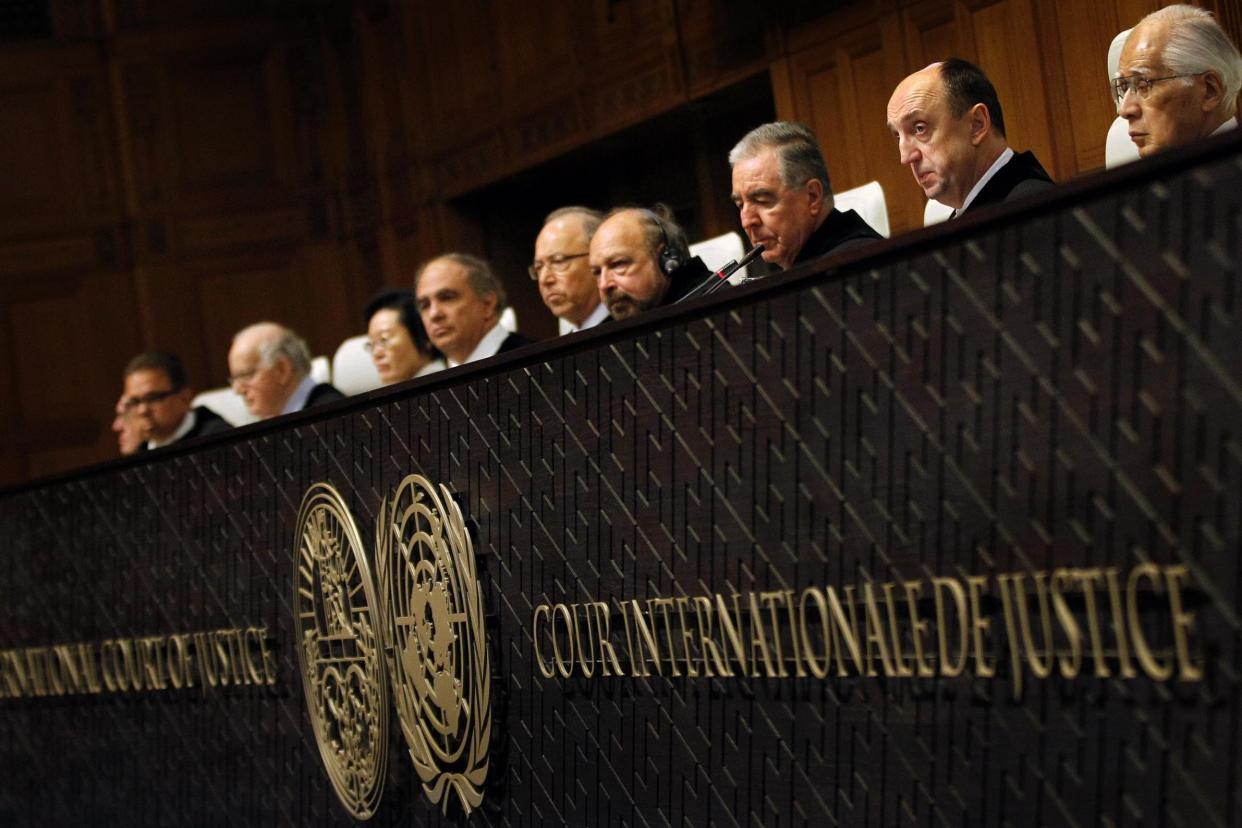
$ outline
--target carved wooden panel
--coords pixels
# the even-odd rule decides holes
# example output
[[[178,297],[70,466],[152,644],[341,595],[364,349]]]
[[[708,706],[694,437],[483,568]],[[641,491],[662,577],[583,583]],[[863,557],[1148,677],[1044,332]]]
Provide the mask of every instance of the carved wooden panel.
[[[769,24],[766,11],[762,5],[740,0],[676,0],[677,28],[683,58],[688,96],[692,97],[767,66],[766,28]]]
[[[10,283],[0,296],[0,331],[9,341],[9,369],[20,444],[11,446],[24,454],[25,474],[40,475],[73,468],[111,454],[112,436],[108,429],[120,384],[120,368],[142,345],[132,288],[125,273],[95,273],[82,277],[47,277]]]
[[[416,4],[408,11],[416,21],[414,51],[422,59],[419,67],[425,75],[430,98],[430,110],[420,115],[418,126],[423,131],[430,150],[438,150],[452,147],[465,138],[489,131],[501,106],[497,59],[492,31],[494,22],[488,12],[492,5],[484,0],[463,0],[449,4]]]
[[[921,224],[922,202],[907,171],[898,163],[896,147],[886,127],[886,105],[892,90],[902,77],[900,26],[895,16],[890,15],[878,21],[840,32],[832,40],[792,55],[789,64],[793,88],[794,118],[807,124],[817,133],[827,163],[834,191],[841,191],[876,180],[884,187],[893,232]]]
[[[0,148],[0,181],[0,238],[21,238],[75,226],[115,214],[114,150],[110,135],[110,111],[101,65],[89,50],[62,47],[46,57],[20,52],[0,55]]]

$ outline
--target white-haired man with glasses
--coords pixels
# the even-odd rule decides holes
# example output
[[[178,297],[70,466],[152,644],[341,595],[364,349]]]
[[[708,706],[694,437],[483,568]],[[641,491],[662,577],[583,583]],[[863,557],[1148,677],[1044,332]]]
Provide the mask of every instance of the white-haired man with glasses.
[[[243,400],[250,413],[261,420],[318,406],[346,398],[339,390],[327,383],[316,383],[311,374],[311,354],[304,340],[291,330],[274,322],[260,322],[242,329],[235,335],[228,354],[229,380],[233,389]]]
[[[561,334],[566,334],[593,327],[608,319],[608,310],[601,300],[588,260],[590,242],[604,215],[587,207],[571,206],[557,209],[547,216],[535,243],[535,259],[528,269],[531,279],[536,281],[543,302],[559,321]]]
[[[1181,146],[1237,127],[1237,102],[1242,83],[1242,55],[1208,11],[1187,5],[1174,5],[1153,12],[1136,25],[1125,42],[1112,86],[1119,116],[1129,123],[1129,134],[1142,158],[1165,149]]]

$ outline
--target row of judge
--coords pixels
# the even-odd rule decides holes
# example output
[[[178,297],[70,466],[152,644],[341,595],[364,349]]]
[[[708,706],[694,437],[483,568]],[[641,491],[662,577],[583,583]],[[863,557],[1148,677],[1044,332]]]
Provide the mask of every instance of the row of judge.
[[[1002,107],[994,87],[982,71],[966,61],[951,58],[913,73],[896,87],[887,106],[887,124],[897,142],[900,163],[909,167],[924,195],[953,209],[953,216],[1053,187],[1053,180],[1031,152],[1017,153],[1009,146]],[[537,239],[531,273],[549,310],[571,331],[678,300],[704,273],[690,257],[684,236],[666,213],[638,209],[618,210],[607,216],[576,206],[549,214]],[[1147,15],[1129,34],[1111,85],[1119,115],[1129,123],[1129,134],[1141,158],[1237,127],[1237,101],[1242,82],[1242,56],[1208,11],[1178,4]],[[803,125],[779,122],[761,126],[746,135],[731,151],[733,201],[738,208],[741,225],[752,245],[764,244],[763,260],[781,269],[880,238],[855,212],[835,210],[829,176],[815,136]]]
[[[685,235],[666,211],[621,207],[605,215],[584,207],[568,207],[549,214],[535,242],[535,259],[529,270],[548,309],[572,331],[676,301],[711,274],[690,252]],[[950,59],[911,74],[897,86],[887,106],[888,125],[897,142],[900,162],[909,167],[925,195],[953,208],[955,215],[1054,186],[1050,177],[1032,153],[1015,153],[1008,145],[1003,113],[995,90],[982,71],[965,61]],[[1127,120],[1138,154],[1145,157],[1237,126],[1237,95],[1242,84],[1242,56],[1208,12],[1189,6],[1171,6],[1147,16],[1128,36],[1112,86],[1119,115]],[[880,238],[857,214],[835,210],[828,173],[814,135],[803,125],[779,122],[752,129],[731,151],[733,198],[750,244],[764,244],[764,261],[781,269]],[[530,342],[498,325],[506,292],[485,261],[454,252],[425,263],[416,276],[413,296],[393,295],[383,307],[368,308],[369,345],[382,381],[396,382],[436,369],[482,359]],[[264,417],[303,407],[315,390],[306,373],[310,355],[288,357],[288,371],[261,348],[241,348],[253,339],[293,333],[267,322],[239,334],[230,353],[231,380],[254,415]],[[158,394],[171,394],[179,386],[170,373],[159,387],[129,394],[129,381],[117,411]],[[170,436],[190,434],[188,403]],[[146,424],[147,443],[158,446],[165,437]],[[248,355],[253,365],[235,367],[235,352]],[[275,390],[265,395],[259,380],[272,380]],[[272,374],[287,372],[282,385]]]
[[[221,433],[233,426],[208,407],[191,405],[195,395],[179,358],[170,352],[154,351],[136,355],[123,369],[123,389],[112,425],[122,455],[152,449],[187,439]],[[344,399],[344,395],[330,384],[316,382],[311,373],[311,354],[304,340],[291,330],[274,322],[261,322],[242,329],[234,336],[228,355],[230,383],[254,417],[265,419]]]

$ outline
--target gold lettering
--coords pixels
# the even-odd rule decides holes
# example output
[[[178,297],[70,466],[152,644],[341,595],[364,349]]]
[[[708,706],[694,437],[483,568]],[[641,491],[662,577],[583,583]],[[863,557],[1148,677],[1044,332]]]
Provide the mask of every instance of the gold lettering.
[[[538,669],[541,675],[546,678],[552,678],[556,675],[553,666],[544,656],[541,647],[542,638],[540,621],[541,617],[546,619],[550,618],[551,610],[547,604],[540,604],[534,608],[532,623],[532,632],[535,660]]]
[[[908,614],[911,626],[911,635],[914,652],[914,659],[917,675],[923,679],[935,676],[935,668],[925,660],[924,649],[924,640],[928,630],[929,622],[920,618],[917,606],[917,599],[921,592],[923,583],[921,579],[902,583],[906,597]]]
[[[764,665],[764,675],[769,678],[775,677],[776,673],[768,650],[762,616],[758,604],[758,600],[755,592],[749,592],[748,596],[749,602],[749,619],[751,623],[750,650],[750,659],[757,669],[758,661],[756,657],[756,650],[762,658]]]
[[[64,695],[66,690],[63,671],[63,666],[57,657],[54,649],[42,649],[42,657],[46,670],[49,693],[56,696]]]
[[[1031,575],[1035,585],[1036,599],[1039,604],[1039,613],[1043,647],[1037,649],[1031,630],[1029,600],[1020,586],[1022,574],[1015,575],[1013,580],[1015,596],[1018,602],[1018,618],[1021,630],[1023,644],[1031,671],[1036,678],[1045,679],[1051,675],[1055,653],[1052,631],[1051,611],[1049,607],[1048,582],[1047,573],[1038,572]],[[1039,655],[1043,652],[1042,661]]]
[[[1086,606],[1087,623],[1095,666],[1094,675],[1101,678],[1106,678],[1111,675],[1106,661],[1098,613],[1095,590],[1097,582],[1103,580],[1102,570],[1097,568],[1079,570],[1076,572],[1083,593]]]
[[[662,674],[662,668],[656,634],[652,627],[656,624],[655,619],[650,626],[643,616],[643,611],[636,599],[632,601],[632,614],[635,630],[635,637],[640,648],[645,644],[647,650],[639,655],[639,662],[642,668],[642,677],[651,675],[647,665],[648,660],[655,664],[657,674]]]
[[[574,655],[574,633],[572,615],[568,607],[562,603],[558,603],[553,606],[552,621],[552,641],[555,664],[558,672],[563,678],[569,678],[572,672]],[[557,631],[557,618],[564,618],[565,636],[568,649],[568,655],[563,654],[559,642],[559,637]]]
[[[277,685],[277,678],[274,655],[269,647],[269,637],[267,628],[264,626],[257,629],[260,645],[260,652],[264,678],[267,685]],[[189,678],[188,669],[186,678]],[[191,681],[188,686],[193,686]]]
[[[869,582],[864,582],[862,590],[864,608],[865,656],[868,676],[875,676],[876,672],[871,652],[873,642],[878,651],[882,669],[886,677],[893,677],[898,673],[893,665],[886,641],[886,633],[875,598],[873,584]]]
[[[1117,643],[1119,669],[1123,678],[1130,679],[1137,677],[1137,672],[1133,665],[1129,651],[1123,601],[1119,579],[1119,571],[1115,568],[1108,568],[1104,572],[1108,589],[1112,622]]]
[[[258,630],[253,627],[247,627],[244,632],[244,645],[242,650],[244,658],[244,662],[249,684],[264,684],[264,678],[259,666],[254,659],[255,647],[251,646],[251,638],[255,638],[255,644],[260,650],[262,645]]]
[[[1072,570],[1059,568],[1053,571],[1051,578],[1051,597],[1054,611],[1064,631],[1070,650],[1069,656],[1060,655],[1058,659],[1061,677],[1071,679],[1077,677],[1080,671],[1082,656],[1082,632],[1063,594],[1063,588],[1073,584],[1074,574]]]
[[[1143,563],[1131,570],[1127,586],[1127,606],[1130,623],[1130,637],[1134,644],[1135,653],[1140,665],[1149,677],[1158,680],[1166,680],[1171,677],[1173,670],[1172,664],[1160,662],[1151,649],[1143,632],[1138,610],[1138,584],[1141,579],[1146,578],[1151,581],[1153,588],[1158,588],[1160,581],[1160,569],[1155,563]]]
[[[740,606],[740,594],[734,593],[733,597],[734,613],[731,617],[722,595],[716,594],[716,608],[720,621],[723,642],[727,649],[731,646],[734,660],[740,665],[742,674],[749,677],[751,673],[747,652],[744,646],[739,632],[741,611]]]
[[[793,654],[792,658],[795,668],[795,675],[800,678],[807,676],[802,662],[800,643],[800,637],[796,625],[797,614],[794,604],[794,591],[786,590],[781,593],[784,597],[785,610]]]
[[[711,598],[704,596],[695,596],[693,600],[700,641],[700,650],[704,664],[704,674],[709,677],[717,675],[728,677],[733,675],[727,660],[723,658],[720,649],[713,637],[713,606]]]
[[[1184,611],[1181,593],[1181,583],[1189,578],[1189,569],[1184,565],[1177,565],[1166,568],[1165,573],[1172,620],[1175,651],[1179,666],[1179,680],[1184,681],[1200,681],[1203,677],[1202,669],[1192,664],[1190,652],[1189,637],[1194,620],[1194,614]]]
[[[771,638],[775,652],[776,677],[788,677],[789,674],[785,664],[785,659],[781,643],[780,626],[777,610],[779,604],[784,598],[784,593],[780,591],[765,591],[760,594],[759,598],[768,611],[771,631]]]
[[[101,671],[105,688],[110,692],[114,692],[118,690],[118,683],[115,674],[115,642],[110,639],[104,641],[101,647]]]
[[[980,596],[987,590],[987,576],[967,576],[966,580],[970,607],[970,626],[972,635],[976,669],[976,676],[987,678],[995,676],[995,664],[987,662],[985,651],[985,638],[990,632],[991,620],[982,617]]]
[[[58,645],[53,647],[54,657],[59,666],[64,690],[70,693],[85,693],[85,687],[81,670],[79,669],[78,660],[71,645]]]
[[[653,626],[658,624],[657,610],[662,610],[663,622],[666,635],[667,651],[667,657],[670,664],[672,676],[679,677],[681,673],[677,660],[674,647],[674,640],[671,625],[671,618],[669,610],[674,602],[672,598],[652,598],[647,601]]]
[[[967,621],[967,600],[966,593],[957,579],[948,577],[932,577],[932,582],[937,624],[937,631],[941,676],[952,677],[960,676],[964,671],[970,651],[968,635],[970,631]],[[951,659],[949,645],[949,624],[945,606],[946,602],[944,596],[946,592],[952,599],[957,611],[958,645],[959,659],[955,662]]]
[[[592,639],[591,617],[589,606],[581,604],[574,604],[571,613],[577,657],[583,676],[588,678],[593,677],[595,670],[595,661],[594,656],[596,648]],[[583,625],[587,627],[587,645],[583,645],[580,633]],[[584,618],[582,622],[579,621],[579,609],[583,611]]]
[[[821,679],[826,678],[831,664],[831,651],[828,606],[823,590],[816,587],[808,587],[802,591],[799,607],[799,628],[802,638],[802,654],[813,676]],[[821,634],[824,645],[822,662],[817,661],[807,619],[807,603],[808,597],[815,602],[820,622]]]
[[[690,647],[694,633],[686,627],[685,607],[691,602],[689,598],[682,596],[675,599],[681,634],[680,634],[686,667],[686,676],[697,677],[699,673],[696,662],[692,657]]]
[[[997,582],[1002,601],[1003,613],[1010,652],[1011,672],[1013,687],[1013,696],[1015,700],[1021,699],[1024,673],[1021,652],[1021,643],[1016,629],[1013,602],[1020,587],[1016,584],[1012,585],[1015,596],[1011,597],[1011,590],[1007,587],[1015,576],[1003,574],[997,576]]]
[[[599,644],[599,655],[603,668],[603,675],[623,675],[623,671],[614,648],[610,640],[610,622],[608,605],[603,602],[596,602],[592,604],[595,610]]]
[[[849,617],[848,622],[840,600],[832,586],[828,586],[825,591],[827,596],[831,623],[832,642],[831,647],[835,654],[839,676],[845,676],[847,672],[844,663],[844,654],[847,650],[859,675],[863,675],[865,669],[857,631],[856,618],[853,599],[853,586],[844,587],[849,608]]]
[[[211,655],[211,645],[209,633],[193,633],[194,647],[204,694],[206,693],[208,687],[213,688],[217,687],[219,683],[215,662]]]
[[[882,586],[886,607],[887,619],[891,636],[892,655],[897,677],[911,677],[914,671],[907,663],[902,644],[902,637],[898,620],[895,600],[893,594],[896,585],[891,582],[885,582]]]

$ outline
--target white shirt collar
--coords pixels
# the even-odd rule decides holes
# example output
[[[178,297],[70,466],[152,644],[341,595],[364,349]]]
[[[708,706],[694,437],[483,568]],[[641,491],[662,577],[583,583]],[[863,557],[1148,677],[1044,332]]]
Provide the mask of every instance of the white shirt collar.
[[[1238,127],[1238,118],[1236,116],[1225,121],[1224,123],[1211,133],[1211,135],[1217,135],[1225,133]]]
[[[479,342],[471,353],[462,363],[458,363],[446,357],[446,362],[449,367],[454,367],[458,365],[485,359],[495,355],[509,334],[508,330],[497,322]]]
[[[601,323],[608,315],[608,311],[606,305],[601,301],[588,317],[585,319],[581,325],[576,325],[564,319],[559,319],[559,330],[561,335],[564,335],[591,328]]]
[[[296,388],[287,401],[281,412],[282,415],[302,410],[306,405],[310,395],[317,383],[312,376],[307,375]]]
[[[968,194],[961,208],[956,211],[957,216],[961,215],[991,179],[1015,154],[1011,148],[1007,147],[977,182]]]
[[[192,407],[183,418],[175,431],[168,439],[161,441],[151,439],[146,442],[147,449],[153,449],[174,443],[184,437],[188,432],[194,428],[197,418],[196,413]]]

